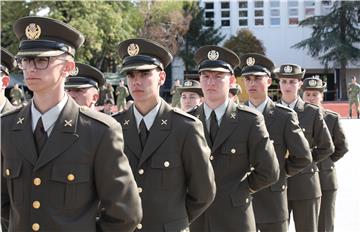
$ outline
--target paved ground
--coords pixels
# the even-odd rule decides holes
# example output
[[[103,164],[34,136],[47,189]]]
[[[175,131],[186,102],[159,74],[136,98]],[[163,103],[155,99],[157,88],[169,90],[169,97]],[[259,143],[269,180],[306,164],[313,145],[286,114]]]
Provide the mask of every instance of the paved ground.
[[[360,232],[360,119],[342,119],[341,121],[347,137],[349,145],[349,151],[344,158],[338,161],[336,165],[339,187],[337,195],[336,210],[336,214],[335,231],[342,232]],[[291,232],[295,231],[291,221],[290,230]]]

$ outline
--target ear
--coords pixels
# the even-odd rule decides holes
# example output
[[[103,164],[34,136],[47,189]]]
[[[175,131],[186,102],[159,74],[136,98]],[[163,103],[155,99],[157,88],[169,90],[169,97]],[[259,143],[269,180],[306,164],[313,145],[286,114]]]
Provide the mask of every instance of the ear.
[[[65,65],[64,71],[65,75],[65,77],[68,77],[72,71],[76,68],[75,63],[73,60],[68,60]]]
[[[98,101],[99,97],[99,94],[97,93],[93,95],[92,99],[94,104]]]
[[[9,76],[5,75],[3,75],[2,78],[2,88],[4,89],[9,85],[10,81],[10,80]]]
[[[236,83],[236,77],[233,75],[231,75],[229,81],[230,81],[230,85],[232,85]]]
[[[269,77],[267,80],[267,85],[268,87],[271,86],[272,82],[272,78]]]
[[[165,71],[160,71],[159,74],[160,79],[159,80],[159,86],[162,86],[165,82],[166,78],[166,74]]]

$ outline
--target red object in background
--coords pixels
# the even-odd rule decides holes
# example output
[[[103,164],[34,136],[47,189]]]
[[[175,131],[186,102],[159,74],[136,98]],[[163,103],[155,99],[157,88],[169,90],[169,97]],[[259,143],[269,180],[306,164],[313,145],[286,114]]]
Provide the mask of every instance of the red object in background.
[[[324,108],[331,110],[340,114],[342,118],[347,118],[348,116],[349,108],[348,104],[349,105],[347,101],[342,101],[344,102],[323,102],[322,104]],[[353,118],[356,118],[356,110],[354,104],[353,107]]]

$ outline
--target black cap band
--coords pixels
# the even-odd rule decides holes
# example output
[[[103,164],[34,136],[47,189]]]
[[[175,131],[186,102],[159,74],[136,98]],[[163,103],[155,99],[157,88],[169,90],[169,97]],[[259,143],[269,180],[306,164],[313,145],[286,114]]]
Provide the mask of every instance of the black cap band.
[[[254,65],[250,66],[245,66],[241,71],[242,75],[243,75],[259,72],[263,72],[267,73],[268,76],[271,76],[271,72],[266,68],[262,66],[258,65]]]
[[[198,67],[198,70],[200,70],[208,68],[221,68],[228,69],[232,75],[234,72],[230,64],[227,63],[221,60],[205,60],[201,62]]]
[[[123,64],[121,64],[125,67],[126,66],[130,66],[134,64],[152,64],[157,66],[162,70],[164,70],[163,63],[162,65],[161,61],[154,57],[149,56],[145,55],[138,55],[134,56],[129,56],[125,58],[124,57]]]
[[[74,56],[75,54],[75,49],[63,43],[54,41],[46,40],[24,40],[20,42],[19,49],[21,51],[25,50],[38,48],[45,49],[51,49],[58,50],[69,53],[70,55]]]

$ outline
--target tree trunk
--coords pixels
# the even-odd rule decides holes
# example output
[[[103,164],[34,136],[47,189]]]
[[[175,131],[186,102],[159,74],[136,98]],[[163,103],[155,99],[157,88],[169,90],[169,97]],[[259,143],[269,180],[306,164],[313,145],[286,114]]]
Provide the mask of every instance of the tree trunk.
[[[347,62],[346,58],[341,58],[340,61],[340,82],[341,94],[340,99],[343,100],[347,100],[347,95],[346,74],[346,70]],[[346,4],[342,1],[339,3],[341,4],[340,7],[340,39],[341,46],[344,46],[346,43],[346,28],[347,24],[346,19],[346,12],[344,4]]]
[[[346,65],[344,65],[342,64],[340,68],[340,81],[339,85],[340,83],[341,94],[340,99],[344,101],[347,100],[347,90],[346,73]]]

